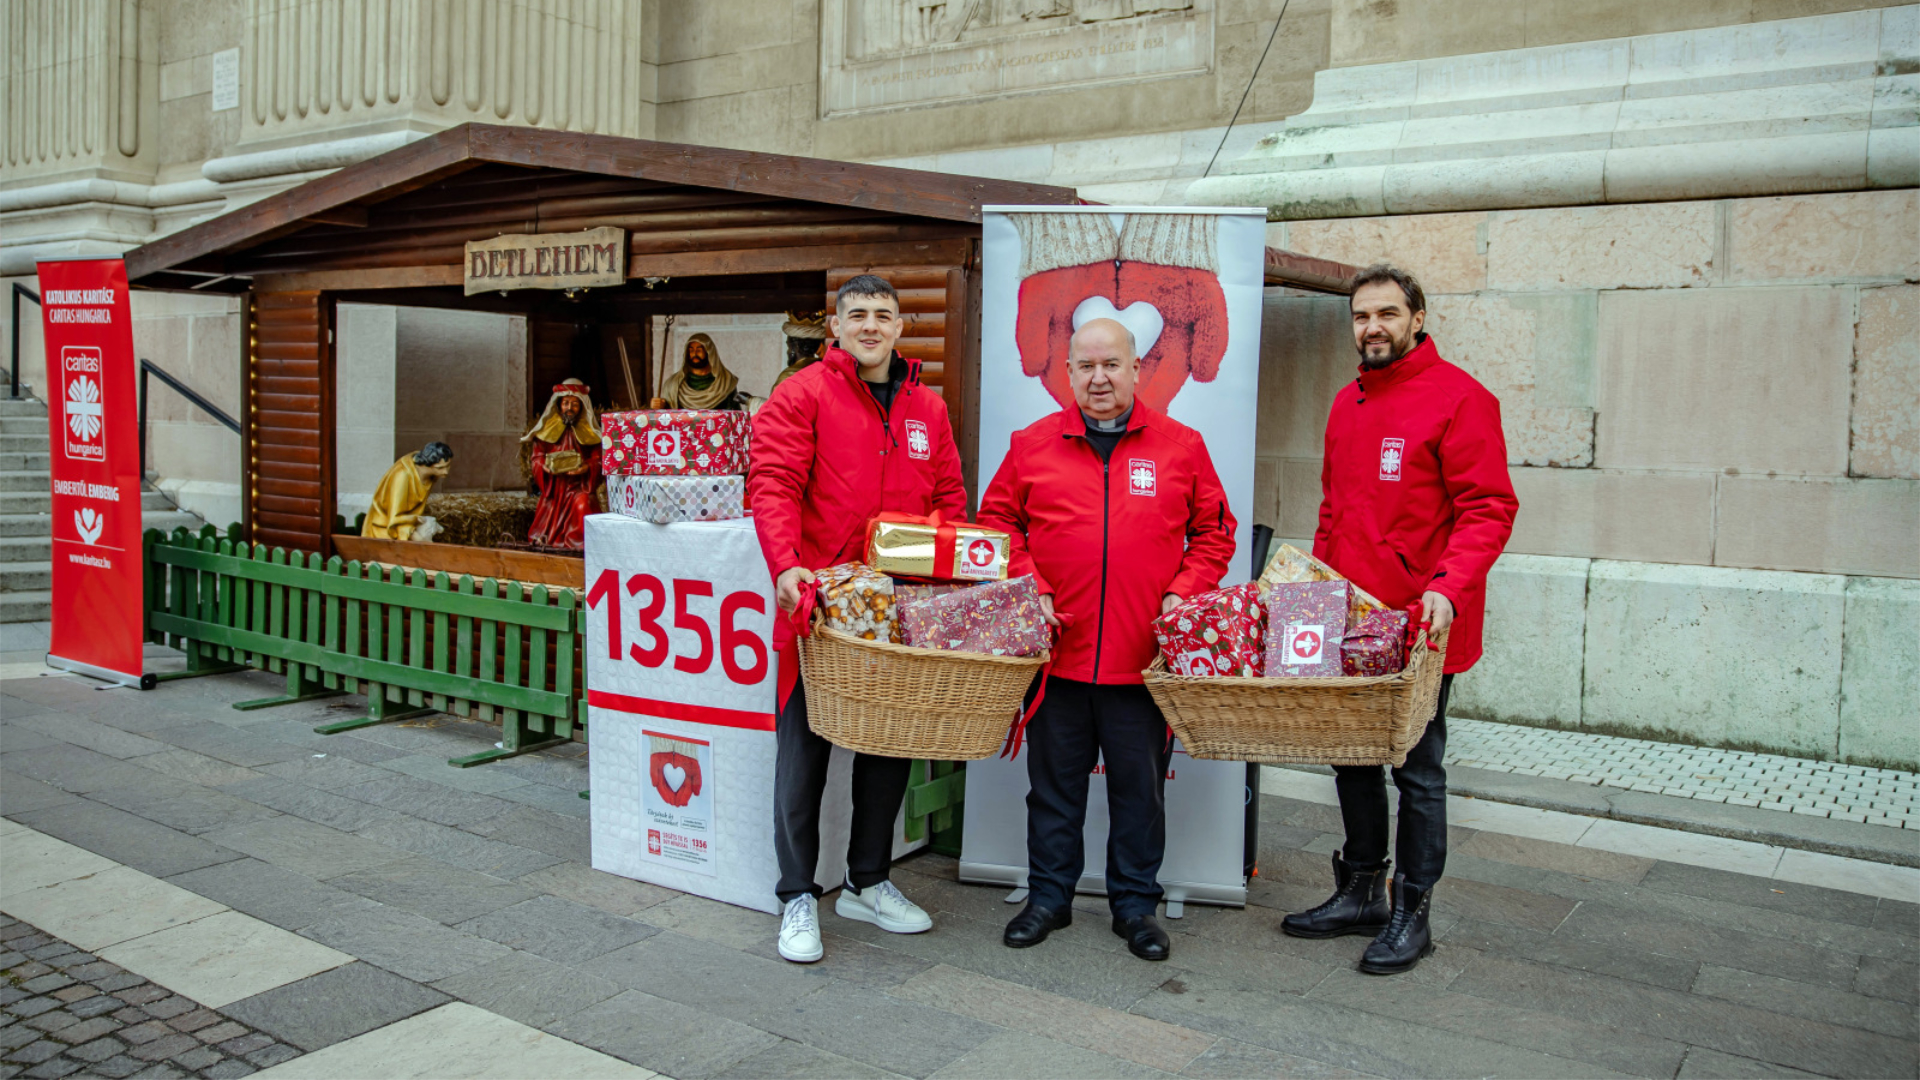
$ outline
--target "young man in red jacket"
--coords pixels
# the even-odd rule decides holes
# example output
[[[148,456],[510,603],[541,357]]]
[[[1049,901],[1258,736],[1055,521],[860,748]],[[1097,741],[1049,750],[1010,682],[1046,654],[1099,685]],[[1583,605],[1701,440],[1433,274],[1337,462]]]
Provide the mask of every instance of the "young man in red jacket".
[[[1233,556],[1235,521],[1201,435],[1134,399],[1140,367],[1131,333],[1114,319],[1086,322],[1071,338],[1068,369],[1076,404],[1018,431],[983,501],[978,520],[1011,535],[1011,575],[1033,574],[1051,622],[1061,630],[1043,700],[1026,731],[1030,792],[1028,797],[1029,901],[1004,931],[1005,945],[1028,948],[1071,923],[1073,893],[1084,867],[1083,833],[1092,769],[1104,758],[1110,820],[1105,878],[1114,930],[1141,959],[1165,960],[1170,940],[1153,916],[1163,893],[1156,880],[1165,848],[1164,784],[1172,736],[1140,677],[1158,650],[1151,622],[1186,597],[1215,588]]]
[[[1453,674],[1468,670],[1480,656],[1486,577],[1511,533],[1518,505],[1508,472],[1498,400],[1469,374],[1442,359],[1424,330],[1424,292],[1410,274],[1381,263],[1357,274],[1349,305],[1361,362],[1358,378],[1336,396],[1327,427],[1315,555],[1391,607],[1404,608],[1418,601],[1433,634],[1449,635],[1436,713],[1422,738],[1392,775],[1400,794],[1396,851],[1400,864],[1390,903],[1382,896],[1388,871],[1388,808],[1381,766],[1335,766],[1346,836],[1344,848],[1332,858],[1337,890],[1321,907],[1284,918],[1284,932],[1319,939],[1353,933],[1374,936],[1359,965],[1365,973],[1390,974],[1410,969],[1432,950],[1428,924],[1430,895],[1444,868],[1446,852],[1445,710]]]
[[[867,521],[882,511],[963,518],[966,506],[961,467],[944,401],[919,381],[919,362],[901,359],[892,349],[903,329],[897,292],[882,278],[861,274],[841,286],[828,330],[838,339],[818,362],[784,380],[753,419],[747,494],[782,613],[792,613],[813,570],[863,558]],[[783,675],[797,671],[797,651],[786,619],[775,620],[784,696],[776,721],[775,838],[780,871],[777,892],[785,907],[778,945],[782,957],[808,963],[823,956],[817,913],[820,808],[832,746],[809,728],[803,687]],[[854,761],[847,878],[835,905],[837,914],[901,934],[930,930],[932,920],[889,882],[894,825],[908,782],[909,760],[857,754]]]

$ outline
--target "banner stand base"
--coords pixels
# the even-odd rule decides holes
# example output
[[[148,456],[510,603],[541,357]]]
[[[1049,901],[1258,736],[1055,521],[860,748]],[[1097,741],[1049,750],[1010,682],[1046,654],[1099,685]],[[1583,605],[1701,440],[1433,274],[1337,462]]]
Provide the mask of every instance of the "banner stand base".
[[[148,673],[135,675],[61,657],[48,652],[45,657],[46,666],[94,678],[112,684],[142,690],[153,690],[159,682],[157,674]]]

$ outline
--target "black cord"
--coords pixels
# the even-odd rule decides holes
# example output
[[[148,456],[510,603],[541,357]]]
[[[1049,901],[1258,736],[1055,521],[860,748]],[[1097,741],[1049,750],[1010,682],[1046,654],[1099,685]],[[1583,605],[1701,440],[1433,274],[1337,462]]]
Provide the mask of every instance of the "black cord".
[[[1226,129],[1203,174],[1202,180],[1208,176],[1227,140],[1251,92],[1255,81],[1269,54],[1283,19],[1290,0],[1283,0],[1282,7],[1268,42],[1250,77],[1246,88]]]

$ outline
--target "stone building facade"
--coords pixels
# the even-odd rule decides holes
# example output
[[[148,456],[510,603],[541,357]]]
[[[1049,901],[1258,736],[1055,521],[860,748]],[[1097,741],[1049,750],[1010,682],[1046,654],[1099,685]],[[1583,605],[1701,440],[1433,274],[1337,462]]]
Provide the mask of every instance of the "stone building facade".
[[[1456,690],[1461,714],[1908,767],[1920,759],[1920,255],[1920,6],[1849,0],[1661,2],[1406,0],[13,0],[0,15],[0,278],[29,281],[34,257],[120,250],[464,120],[529,124],[1056,183],[1109,203],[1266,205],[1273,245],[1355,263],[1389,257],[1423,276],[1439,347],[1500,395],[1523,512],[1492,585],[1488,657]],[[341,314],[341,490],[431,436],[461,442],[463,487],[513,486],[515,441],[528,409],[523,322],[355,306]],[[1256,517],[1297,539],[1312,529],[1324,409],[1353,366],[1342,301],[1273,291],[1266,307]],[[140,353],[230,407],[237,399],[238,317],[224,298],[149,294],[135,298]],[[237,440],[166,393],[155,395],[151,458],[162,482],[214,521],[233,517]],[[37,320],[27,307],[23,381],[40,385]],[[749,353],[775,321],[718,325]],[[477,357],[502,381],[448,379]]]

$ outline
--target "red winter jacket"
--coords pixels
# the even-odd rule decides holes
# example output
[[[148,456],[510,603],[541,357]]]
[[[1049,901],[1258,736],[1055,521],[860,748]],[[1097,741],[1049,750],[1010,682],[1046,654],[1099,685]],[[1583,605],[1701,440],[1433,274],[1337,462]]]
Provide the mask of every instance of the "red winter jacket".
[[[883,511],[926,515],[936,509],[954,521],[965,517],[966,495],[946,404],[919,381],[919,361],[894,359],[908,369],[887,417],[860,376],[853,356],[831,345],[823,359],[785,380],[752,419],[747,491],[759,539],[772,578],[797,565],[813,571],[863,556],[867,520]],[[776,619],[776,647],[785,647],[792,634],[785,618]]]
[[[1057,613],[1072,616],[1054,653],[1052,674],[1068,679],[1109,684],[1138,684],[1158,649],[1151,627],[1167,592],[1186,598],[1216,587],[1235,553],[1235,521],[1201,435],[1136,400],[1126,430],[1106,463],[1086,438],[1083,415],[1072,405],[1014,434],[1008,453],[982,501],[978,522],[1011,534],[1011,575],[1033,574],[1041,591],[1053,596]]]
[[[1498,400],[1468,373],[1440,358],[1431,337],[1424,337],[1412,352],[1382,370],[1365,370],[1336,396],[1328,422],[1314,554],[1390,606],[1404,608],[1430,589],[1448,597],[1457,615],[1450,631],[1445,672],[1465,672],[1480,658],[1486,576],[1508,540],[1518,506],[1508,471]]]

